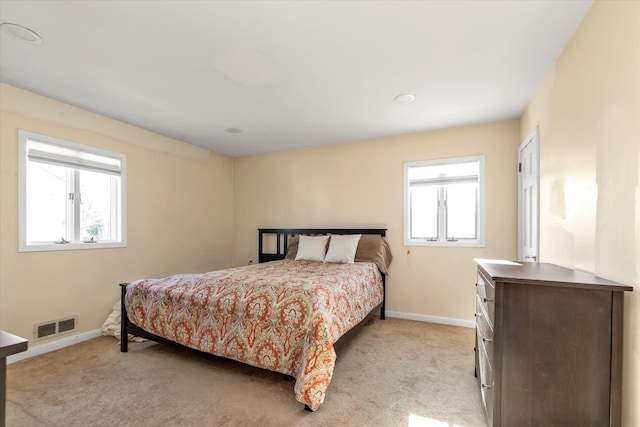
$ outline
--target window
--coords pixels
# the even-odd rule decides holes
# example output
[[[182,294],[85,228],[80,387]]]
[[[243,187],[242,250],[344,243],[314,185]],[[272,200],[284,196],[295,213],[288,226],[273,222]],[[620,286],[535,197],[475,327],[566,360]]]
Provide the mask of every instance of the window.
[[[18,248],[20,252],[31,251],[85,249],[126,246],[126,159],[125,155],[62,140],[26,131],[18,130],[19,150],[19,237]]]
[[[404,163],[404,244],[408,246],[453,246],[484,247],[484,156],[465,157],[424,161],[410,162]]]

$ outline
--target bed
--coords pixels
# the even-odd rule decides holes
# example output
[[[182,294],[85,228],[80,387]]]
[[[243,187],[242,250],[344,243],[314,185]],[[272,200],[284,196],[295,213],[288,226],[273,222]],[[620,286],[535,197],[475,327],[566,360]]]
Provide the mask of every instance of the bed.
[[[345,342],[363,326],[371,322],[377,310],[384,320],[385,274],[391,258],[385,229],[259,229],[259,264],[198,274],[182,274],[160,279],[144,279],[121,284],[121,352],[128,352],[128,334],[166,343],[181,345],[280,373],[295,380],[294,390],[296,399],[311,411],[317,410],[322,403],[331,380],[336,359],[335,346]],[[312,244],[320,245],[324,235],[332,235],[324,246],[327,261],[341,241],[357,245],[355,256],[344,261],[320,262],[304,258]]]

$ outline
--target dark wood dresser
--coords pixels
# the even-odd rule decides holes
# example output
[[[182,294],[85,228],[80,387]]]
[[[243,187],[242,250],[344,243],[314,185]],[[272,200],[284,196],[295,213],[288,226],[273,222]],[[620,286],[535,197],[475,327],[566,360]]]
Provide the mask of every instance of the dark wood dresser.
[[[621,405],[623,312],[624,291],[633,291],[632,287],[599,278],[595,276],[546,263],[519,263],[495,260],[476,260],[478,264],[476,306],[476,374],[479,378],[482,397],[489,425],[510,427],[545,426],[621,426]]]
[[[0,330],[0,427],[4,427],[6,420],[6,358],[11,355],[21,352],[26,351],[28,347],[28,341],[25,339]]]

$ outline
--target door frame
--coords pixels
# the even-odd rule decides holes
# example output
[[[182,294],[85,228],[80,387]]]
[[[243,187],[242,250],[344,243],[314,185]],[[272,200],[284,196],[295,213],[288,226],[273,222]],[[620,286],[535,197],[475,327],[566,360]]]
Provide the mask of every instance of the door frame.
[[[518,147],[518,235],[517,243],[518,247],[518,260],[523,262],[522,243],[524,223],[522,208],[523,204],[522,175],[520,170],[522,161],[522,151],[529,143],[533,144],[532,148],[535,150],[536,160],[535,176],[536,182],[536,222],[535,227],[536,249],[536,261],[540,261],[540,176],[539,125],[536,125],[530,133]]]

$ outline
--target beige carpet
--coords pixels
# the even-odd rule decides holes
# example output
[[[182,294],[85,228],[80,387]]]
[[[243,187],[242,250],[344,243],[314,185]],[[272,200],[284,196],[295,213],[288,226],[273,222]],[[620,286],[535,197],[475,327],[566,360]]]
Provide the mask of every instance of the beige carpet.
[[[485,425],[478,384],[473,375],[474,355],[474,331],[470,329],[395,319],[376,320],[373,325],[366,327],[338,352],[338,361],[323,405],[314,413],[304,411],[303,405],[295,401],[292,381],[286,381],[281,375],[182,348],[152,343],[130,343],[129,353],[121,353],[114,337],[102,337],[9,365],[7,371],[7,426],[329,426],[367,426],[444,427]]]

